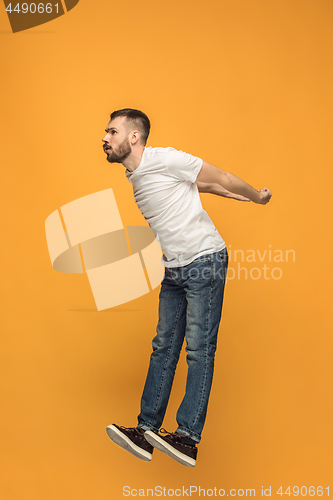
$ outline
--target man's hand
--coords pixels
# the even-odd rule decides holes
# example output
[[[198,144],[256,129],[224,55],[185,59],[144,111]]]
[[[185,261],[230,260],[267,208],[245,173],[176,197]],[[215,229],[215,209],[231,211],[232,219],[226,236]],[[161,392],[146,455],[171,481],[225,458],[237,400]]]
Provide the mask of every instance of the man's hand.
[[[268,189],[270,188],[265,187],[265,188],[256,190],[260,193],[261,193],[261,200],[260,204],[264,204],[263,205],[267,204],[270,200],[272,196],[271,191]]]

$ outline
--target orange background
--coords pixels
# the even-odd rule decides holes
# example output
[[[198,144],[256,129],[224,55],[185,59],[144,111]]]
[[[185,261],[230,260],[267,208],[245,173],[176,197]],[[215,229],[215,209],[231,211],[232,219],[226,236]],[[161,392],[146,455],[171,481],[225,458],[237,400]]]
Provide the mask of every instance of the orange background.
[[[187,487],[194,485],[203,488],[256,488],[256,497],[261,496],[261,487],[272,487],[272,498],[280,486],[330,486],[332,495],[332,361],[331,292],[332,250],[331,198],[332,168],[333,8],[331,0],[208,0],[203,3],[186,0],[123,2],[82,0],[72,11],[48,24],[12,35],[4,7],[0,8],[1,78],[2,233],[1,260],[2,267],[1,404],[1,500],[32,499],[104,500],[123,498],[122,488]],[[158,289],[134,301],[97,313],[86,275],[64,275],[51,269],[43,225],[48,215],[67,202],[112,186],[124,225],[146,224],[137,208],[122,165],[108,165],[100,145],[111,110],[132,106],[146,111],[153,125],[148,145],[179,148],[236,174],[257,188],[270,187],[274,197],[266,207],[203,194],[204,205],[230,249],[295,250],[295,262],[281,263],[282,279],[231,279],[227,284],[212,393],[196,468],[190,470],[156,451],[151,463],[141,462],[114,445],[104,432],[107,424],[135,425],[157,319]],[[175,414],[185,388],[186,362],[182,355],[164,425],[170,432],[176,427]],[[244,267],[263,267],[262,262],[244,263]]]

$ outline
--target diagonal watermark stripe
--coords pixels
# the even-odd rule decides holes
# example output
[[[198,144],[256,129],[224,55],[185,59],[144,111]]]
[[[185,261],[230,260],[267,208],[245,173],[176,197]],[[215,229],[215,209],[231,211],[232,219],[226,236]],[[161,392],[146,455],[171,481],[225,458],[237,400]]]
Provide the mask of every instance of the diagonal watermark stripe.
[[[45,225],[47,243],[52,265],[55,270],[66,273],[83,273],[87,275],[98,311],[113,307],[135,299],[153,290],[161,283],[164,273],[164,267],[161,262],[162,252],[152,230],[148,227],[142,226],[130,226],[124,227],[112,189],[112,188],[88,195],[68,203],[48,216]]]

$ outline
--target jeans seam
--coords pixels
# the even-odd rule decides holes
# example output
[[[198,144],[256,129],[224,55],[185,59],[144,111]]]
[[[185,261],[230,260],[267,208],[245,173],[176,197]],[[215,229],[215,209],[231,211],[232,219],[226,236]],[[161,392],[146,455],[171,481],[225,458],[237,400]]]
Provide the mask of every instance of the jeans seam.
[[[151,421],[153,421],[154,420],[159,407],[160,399],[165,379],[166,369],[170,356],[170,355],[174,341],[174,338],[180,317],[180,312],[184,303],[185,295],[184,293],[178,312],[177,322],[176,323],[174,329],[172,333],[172,339],[170,347],[168,351],[167,357],[163,370],[163,374],[157,400],[154,411]],[[151,425],[153,424],[148,424]]]

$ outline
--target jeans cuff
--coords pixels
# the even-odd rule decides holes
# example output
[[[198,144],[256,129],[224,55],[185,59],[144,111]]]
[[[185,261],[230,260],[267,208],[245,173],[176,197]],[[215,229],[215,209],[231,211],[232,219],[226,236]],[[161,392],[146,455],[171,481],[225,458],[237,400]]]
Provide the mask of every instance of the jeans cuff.
[[[201,438],[197,434],[193,433],[186,429],[182,428],[179,427],[175,432],[183,435],[190,438],[191,439],[196,443],[199,443]]]
[[[158,429],[155,428],[151,425],[144,423],[139,423],[137,427],[143,430],[144,431],[153,430],[157,432],[158,432]]]

